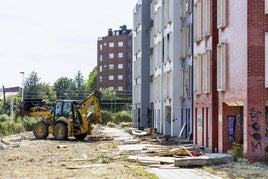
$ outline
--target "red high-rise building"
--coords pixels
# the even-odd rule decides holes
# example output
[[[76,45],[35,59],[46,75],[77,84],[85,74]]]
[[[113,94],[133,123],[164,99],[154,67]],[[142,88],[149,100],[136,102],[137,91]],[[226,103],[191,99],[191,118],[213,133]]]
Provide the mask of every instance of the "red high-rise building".
[[[107,88],[111,89],[111,90],[115,91],[117,96],[126,97],[131,97],[132,93],[132,35],[131,30],[127,29],[126,25],[120,26],[120,30],[116,30],[114,31],[111,29],[108,30],[108,35],[103,37],[99,37],[98,42],[98,46],[97,79],[97,88],[100,90]]]

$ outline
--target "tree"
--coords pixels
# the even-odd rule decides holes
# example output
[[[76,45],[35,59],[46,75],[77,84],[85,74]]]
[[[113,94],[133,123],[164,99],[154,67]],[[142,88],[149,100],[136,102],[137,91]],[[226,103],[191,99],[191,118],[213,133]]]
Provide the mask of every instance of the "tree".
[[[77,74],[76,73],[74,81],[76,90],[76,95],[77,99],[81,99],[86,98],[84,97],[88,95],[85,92],[85,81],[83,76],[80,70],[79,70]]]
[[[75,84],[73,80],[66,77],[62,77],[60,78],[55,82],[53,86],[55,91],[56,91],[57,97],[57,98],[62,99],[73,99],[75,94]]]
[[[97,89],[97,67],[94,67],[92,71],[90,73],[86,82],[86,89],[91,92],[92,92]]]
[[[54,91],[52,87],[48,84],[44,83],[40,83],[39,85],[38,83],[38,87],[40,95],[44,100],[45,98],[45,101],[50,102],[55,102],[57,98],[56,91]]]
[[[32,71],[28,78],[26,78],[24,85],[24,98],[37,98],[38,96],[38,84],[40,79],[37,74],[37,72],[33,71]]]
[[[46,102],[55,102],[56,98],[56,93],[49,84],[43,83],[39,83],[40,79],[38,76],[37,72],[33,71],[25,81],[25,85],[24,96],[26,98],[41,98],[45,99]]]
[[[114,99],[115,99],[115,92],[112,90],[108,88],[106,88],[102,90],[101,93],[102,94],[101,97],[102,100],[106,100],[109,99],[107,100]]]

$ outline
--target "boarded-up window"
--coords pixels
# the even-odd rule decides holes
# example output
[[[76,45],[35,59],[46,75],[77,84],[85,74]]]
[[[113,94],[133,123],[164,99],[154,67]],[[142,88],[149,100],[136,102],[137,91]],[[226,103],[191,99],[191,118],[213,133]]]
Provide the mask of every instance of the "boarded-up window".
[[[265,87],[268,88],[268,32],[266,32],[265,35]]]
[[[190,84],[190,68],[188,65],[186,68],[185,66],[184,73],[184,91],[185,97],[190,97],[190,93],[191,95],[190,91],[190,87],[191,89]]]
[[[192,47],[192,33],[191,28],[192,30],[191,25],[188,25],[186,31],[186,55],[189,55],[187,56],[191,55]]]
[[[180,12],[181,12],[180,16],[182,19],[186,17],[186,6],[185,8],[186,2],[188,0],[181,0],[180,8]]]
[[[217,0],[217,27],[220,29],[224,28],[226,25],[226,0]]]
[[[181,52],[181,59],[187,58],[186,57],[186,46],[187,48],[186,43],[187,39],[186,28],[182,28],[180,31],[180,35],[181,39],[180,38],[181,46],[180,44]]]
[[[222,44],[218,44],[217,49],[217,87],[218,91],[225,91],[226,87],[226,44],[224,43],[220,43]]]
[[[211,32],[210,31],[210,12],[211,14],[210,10],[211,12],[210,7],[210,0],[203,0],[203,35],[204,37],[208,37],[209,36]]]
[[[202,91],[204,93],[210,93],[210,53],[212,52],[208,51],[207,52],[203,54],[203,56],[202,61],[203,59],[202,66],[203,67],[202,70],[203,74],[202,79],[202,84],[203,82],[202,87],[203,88]]]
[[[268,14],[268,0],[265,0],[265,14]]]
[[[202,78],[201,63],[201,55],[198,55],[198,56],[194,58],[194,93],[197,94],[201,94],[201,83]]]
[[[194,39],[196,43],[200,42],[201,41],[202,25],[202,18],[201,3],[199,0],[196,4],[195,2],[194,9],[194,13],[195,11],[194,16]]]

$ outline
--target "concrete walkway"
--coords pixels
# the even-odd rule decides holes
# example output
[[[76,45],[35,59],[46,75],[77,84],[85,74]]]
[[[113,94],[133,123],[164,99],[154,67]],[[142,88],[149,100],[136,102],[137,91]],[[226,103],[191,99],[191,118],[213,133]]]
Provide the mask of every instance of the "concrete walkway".
[[[221,179],[221,177],[216,176],[206,172],[200,169],[194,169],[176,168],[172,169],[158,168],[151,168],[147,170],[147,171],[156,175],[160,179],[187,179],[185,178],[194,179]]]

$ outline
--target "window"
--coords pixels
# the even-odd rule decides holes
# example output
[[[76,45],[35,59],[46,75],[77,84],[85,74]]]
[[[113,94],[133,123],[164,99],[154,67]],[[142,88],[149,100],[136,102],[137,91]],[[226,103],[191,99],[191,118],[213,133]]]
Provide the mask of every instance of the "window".
[[[202,92],[205,93],[210,93],[210,51],[208,51],[203,54],[202,63],[203,61],[202,66],[203,67],[202,70],[203,73],[202,78]]]
[[[196,43],[200,42],[202,39],[201,40],[201,35],[202,31],[201,33],[202,26],[201,21],[202,23],[202,18],[201,3],[199,0],[194,6],[194,12],[197,12],[195,13],[194,14],[194,39]]]
[[[186,13],[191,13],[191,2],[192,4],[191,0],[186,0],[185,5],[185,9]]]
[[[118,58],[123,58],[123,53],[121,52],[122,53],[118,53]]]
[[[265,14],[268,14],[268,0],[265,0]]]
[[[197,94],[201,94],[201,82],[202,78],[201,63],[201,55],[198,55],[198,56],[194,58],[194,93]]]
[[[210,34],[210,12],[211,14],[210,9],[210,0],[203,0],[203,35],[204,37],[208,37]]]
[[[114,75],[109,75],[109,80],[114,80]]]
[[[114,42],[110,42],[109,45],[109,47],[114,47]]]
[[[102,45],[101,43],[99,47],[100,51],[102,51]]]
[[[101,54],[99,57],[99,61],[102,62],[103,56]]]
[[[114,53],[109,53],[109,58],[112,59],[114,58]]]
[[[102,76],[100,76],[99,79],[100,82],[102,82]]]
[[[114,68],[114,64],[109,64],[109,70],[113,70]]]
[[[118,75],[118,80],[123,80],[123,75]]]
[[[226,44],[224,43],[220,43],[222,44],[218,44],[217,49],[217,87],[218,91],[224,91],[226,88]]]
[[[268,88],[268,32],[266,32],[265,35],[265,87]]]
[[[109,89],[112,91],[114,91],[114,87],[110,86]]]
[[[180,47],[181,45],[181,59],[187,58],[186,57],[186,53],[187,49],[186,49],[187,47],[186,42],[187,44],[187,30],[186,28],[182,28],[180,31],[180,35],[181,39],[180,41],[181,43]]]
[[[123,91],[123,86],[118,86],[118,91]]]
[[[99,69],[100,72],[102,72],[102,66],[100,66]]]
[[[123,41],[119,41],[121,42],[118,42],[118,47],[123,47],[123,43],[124,45]]]
[[[225,27],[226,25],[226,0],[217,0],[217,25],[218,29],[221,29]]]
[[[191,72],[191,70],[189,66],[185,66],[187,67],[181,69],[181,80],[183,88],[182,91],[182,96],[183,98],[190,97],[191,93],[191,88],[190,84],[191,86],[191,80],[190,82],[191,76],[190,77],[191,73],[190,70]]]
[[[118,64],[118,69],[123,69],[123,64]]]

